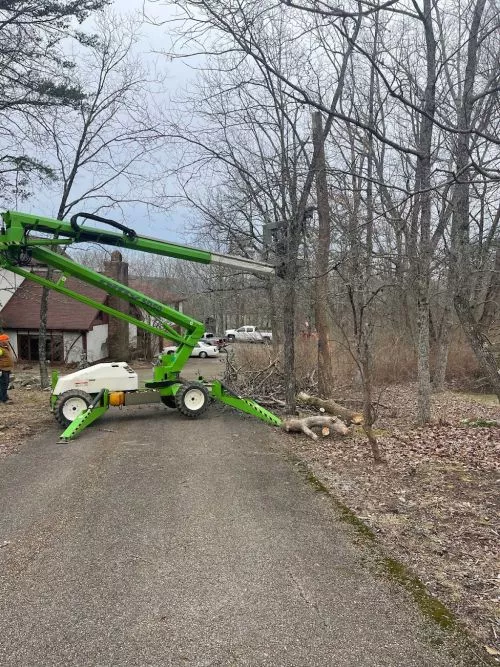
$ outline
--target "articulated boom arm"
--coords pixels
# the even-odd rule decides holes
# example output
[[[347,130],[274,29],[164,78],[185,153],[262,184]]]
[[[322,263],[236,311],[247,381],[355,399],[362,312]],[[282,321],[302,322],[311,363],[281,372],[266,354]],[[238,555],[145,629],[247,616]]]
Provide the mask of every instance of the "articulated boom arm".
[[[145,236],[137,235],[134,230],[118,223],[92,214],[80,213],[73,215],[70,222],[16,212],[7,212],[2,214],[6,230],[0,234],[0,251],[9,245],[26,246],[52,245],[56,243],[63,245],[79,242],[92,242],[202,263],[207,264],[221,264],[253,273],[274,274],[274,267],[266,263],[241,257],[206,251]],[[78,223],[78,218],[95,220],[119,229],[123,233],[118,233],[96,228],[88,227]],[[28,238],[32,232],[50,234],[57,240]]]
[[[159,363],[155,366],[153,381],[145,383],[149,392],[128,396],[124,404],[136,404],[160,400],[171,407],[176,407],[188,416],[196,416],[205,406],[209,396],[273,425],[282,423],[279,418],[250,399],[237,396],[219,381],[186,385],[180,374],[194,347],[203,335],[203,324],[154,299],[119,282],[81,265],[51,249],[55,246],[66,246],[81,242],[93,242],[207,264],[218,263],[251,272],[269,274],[274,273],[274,268],[268,264],[243,258],[213,253],[136,234],[134,230],[115,222],[92,214],[78,213],[68,222],[15,212],[2,213],[3,225],[0,229],[0,266],[41,285],[161,337],[175,341],[178,345],[175,355],[161,355]],[[65,283],[69,275],[138,307],[153,318],[154,324],[150,324],[68,288]],[[71,439],[103,414],[110,407],[110,387],[100,390],[89,405],[68,425],[61,437],[65,440]],[[82,391],[76,396],[69,390],[57,397],[57,387],[53,387],[52,404],[55,411],[64,410],[65,400],[81,400]],[[22,267],[29,265],[30,258],[35,258],[43,264],[56,270],[51,279]],[[84,226],[78,222],[79,218],[92,219],[115,228],[118,232]],[[183,335],[175,329],[175,325],[184,329]]]
[[[262,262],[205,251],[136,234],[134,230],[115,222],[92,214],[80,213],[72,217],[70,223],[63,221],[15,212],[7,212],[2,215],[5,226],[0,230],[0,265],[43,286],[61,293],[156,335],[175,341],[179,346],[176,355],[165,363],[169,372],[179,372],[189,357],[192,349],[203,335],[204,329],[203,324],[133,289],[83,266],[66,257],[51,250],[49,246],[60,245],[65,246],[85,242],[93,242],[207,264],[218,263],[248,271],[269,274],[274,272],[273,267]],[[155,326],[68,289],[65,285],[66,276],[72,276],[136,306],[154,319]],[[30,256],[60,272],[53,281],[21,267],[23,263],[29,263]],[[89,218],[119,229],[119,233],[97,228],[86,227],[78,223],[78,218]],[[180,334],[172,325],[176,325],[185,329],[185,335]],[[52,236],[52,238],[33,236],[41,233]]]

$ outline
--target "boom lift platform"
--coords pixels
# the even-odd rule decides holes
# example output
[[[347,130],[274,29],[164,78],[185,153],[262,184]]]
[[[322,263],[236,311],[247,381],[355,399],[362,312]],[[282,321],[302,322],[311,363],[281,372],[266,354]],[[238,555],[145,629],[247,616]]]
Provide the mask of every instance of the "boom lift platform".
[[[69,441],[106,412],[109,407],[156,403],[162,403],[189,418],[196,418],[205,412],[212,398],[278,427],[281,419],[251,399],[237,396],[220,381],[205,382],[202,377],[198,382],[185,381],[180,374],[193,349],[204,333],[204,324],[119,282],[81,265],[64,255],[54,252],[53,247],[92,242],[206,264],[216,263],[255,273],[273,274],[274,267],[259,261],[211,252],[139,235],[132,229],[114,221],[88,213],[77,213],[71,217],[70,222],[11,211],[2,214],[3,224],[0,230],[0,267],[129,323],[158,336],[177,343],[177,353],[160,355],[151,380],[145,383],[146,390],[139,390],[137,373],[125,362],[97,364],[61,377],[54,373],[52,380],[51,407],[57,420],[65,429],[61,436],[62,441]],[[69,275],[134,305],[152,317],[154,325],[122,312],[65,287],[65,281]],[[31,272],[29,268],[32,258],[54,269],[53,279]],[[93,220],[115,228],[117,232],[84,225],[84,220]]]

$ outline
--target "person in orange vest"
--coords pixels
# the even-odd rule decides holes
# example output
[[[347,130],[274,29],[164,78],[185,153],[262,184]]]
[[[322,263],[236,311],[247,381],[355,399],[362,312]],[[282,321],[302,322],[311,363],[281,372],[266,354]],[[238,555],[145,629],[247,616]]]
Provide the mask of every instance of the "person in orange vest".
[[[11,402],[7,394],[10,380],[10,375],[14,365],[12,352],[10,348],[8,335],[1,333],[0,336],[0,403],[4,403]]]

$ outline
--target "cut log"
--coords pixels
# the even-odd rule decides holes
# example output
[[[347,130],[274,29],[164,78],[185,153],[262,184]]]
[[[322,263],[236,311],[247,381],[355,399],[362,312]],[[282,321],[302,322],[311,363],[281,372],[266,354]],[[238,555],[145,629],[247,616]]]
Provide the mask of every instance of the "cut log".
[[[321,427],[323,436],[329,435],[331,429],[338,433],[345,435],[349,433],[349,429],[341,420],[334,416],[325,416],[312,416],[304,418],[290,418],[285,420],[282,425],[283,429],[288,432],[303,432],[314,440],[318,440],[318,435],[311,429],[315,427]]]
[[[313,406],[323,410],[329,414],[339,417],[347,423],[358,425],[362,425],[364,421],[363,415],[361,413],[350,410],[330,399],[326,400],[310,395],[305,392],[300,392],[297,397],[297,399],[300,403]]]

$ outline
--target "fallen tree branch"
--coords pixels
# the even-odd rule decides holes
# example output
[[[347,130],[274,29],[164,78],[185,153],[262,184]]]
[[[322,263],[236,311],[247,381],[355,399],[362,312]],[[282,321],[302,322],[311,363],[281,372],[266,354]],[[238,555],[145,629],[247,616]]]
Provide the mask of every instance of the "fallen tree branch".
[[[350,410],[330,399],[326,400],[310,395],[305,392],[300,392],[297,396],[297,400],[301,403],[322,409],[329,414],[339,417],[346,422],[358,425],[363,424],[364,420],[363,416],[361,413]]]
[[[288,432],[303,432],[314,440],[318,440],[318,435],[312,431],[312,427],[321,427],[323,436],[329,435],[331,427],[336,432],[345,435],[349,433],[349,429],[341,420],[334,416],[328,416],[314,416],[303,418],[290,418],[285,420],[282,425],[283,429]]]
[[[254,397],[255,401],[264,406],[275,406],[283,408],[287,407],[286,406],[286,402],[282,400],[268,396],[263,397]]]

